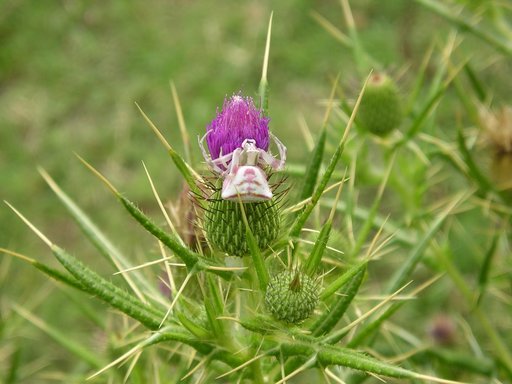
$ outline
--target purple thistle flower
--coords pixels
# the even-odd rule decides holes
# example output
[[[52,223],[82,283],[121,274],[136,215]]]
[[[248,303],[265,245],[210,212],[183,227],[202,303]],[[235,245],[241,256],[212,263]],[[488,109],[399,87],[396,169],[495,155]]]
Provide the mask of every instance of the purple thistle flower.
[[[217,111],[217,115],[207,127],[207,136],[206,140],[212,159],[217,159],[221,154],[224,155],[231,153],[237,148],[241,147],[245,139],[255,139],[257,147],[267,152],[269,144],[269,118],[264,116],[262,112],[256,108],[251,97],[243,97],[239,94],[235,94],[230,98],[225,100],[221,112]]]

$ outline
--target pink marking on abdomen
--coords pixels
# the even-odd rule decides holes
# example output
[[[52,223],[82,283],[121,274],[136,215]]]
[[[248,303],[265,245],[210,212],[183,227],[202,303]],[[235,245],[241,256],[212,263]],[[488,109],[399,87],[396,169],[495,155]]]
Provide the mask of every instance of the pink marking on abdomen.
[[[244,170],[244,174],[243,175],[246,180],[250,182],[252,182],[255,177],[256,179],[256,174],[253,168],[248,168]]]

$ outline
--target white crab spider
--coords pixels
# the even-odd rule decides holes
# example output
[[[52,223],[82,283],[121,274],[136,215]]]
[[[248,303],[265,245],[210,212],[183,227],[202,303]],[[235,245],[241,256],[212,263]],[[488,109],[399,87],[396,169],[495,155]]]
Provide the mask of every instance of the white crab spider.
[[[267,177],[262,168],[269,166],[276,171],[283,169],[286,161],[286,148],[282,142],[270,132],[270,136],[275,142],[279,152],[279,160],[270,153],[256,146],[256,141],[252,139],[245,139],[241,146],[230,153],[225,155],[221,155],[213,160],[204,147],[203,143],[210,131],[198,140],[201,151],[206,162],[211,168],[215,172],[223,177],[223,182],[221,196],[222,199],[234,201],[251,202],[270,200],[273,196],[272,192],[268,184]]]

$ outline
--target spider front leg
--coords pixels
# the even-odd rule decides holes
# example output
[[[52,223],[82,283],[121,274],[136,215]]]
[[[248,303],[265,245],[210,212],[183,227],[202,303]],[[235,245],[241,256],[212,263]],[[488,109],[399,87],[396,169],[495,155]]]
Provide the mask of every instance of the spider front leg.
[[[275,136],[271,133],[270,135],[276,144],[279,152],[279,159],[275,158],[270,152],[268,152],[258,148],[263,165],[269,165],[273,170],[278,171],[284,169],[286,161],[286,152],[287,150],[283,143]]]
[[[217,165],[219,162],[223,163],[226,159],[223,158],[230,156],[229,155],[225,156],[222,157],[222,160],[217,159],[213,160],[206,150],[203,143],[210,131],[209,131],[201,138],[200,139],[198,135],[198,143],[202,154],[205,161],[210,167],[212,170],[220,174],[224,174],[225,170],[220,167]]]

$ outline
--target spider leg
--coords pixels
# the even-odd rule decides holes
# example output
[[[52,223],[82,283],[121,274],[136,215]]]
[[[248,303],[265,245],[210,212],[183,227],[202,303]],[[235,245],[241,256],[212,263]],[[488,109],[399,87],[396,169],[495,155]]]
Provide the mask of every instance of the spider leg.
[[[271,132],[270,135],[272,137],[276,144],[278,148],[280,159],[278,162],[278,166],[274,169],[279,170],[280,170],[284,168],[286,161],[287,153],[287,149],[285,145],[274,135]]]
[[[232,158],[232,153],[225,155],[222,154],[222,149],[221,147],[219,156],[216,160],[222,165],[223,165],[226,170],[229,168],[228,162],[226,161],[230,161]]]
[[[228,167],[227,172],[229,174],[231,174],[235,168],[237,168],[240,164],[240,158],[243,150],[241,149],[243,148],[237,148],[229,155],[232,155],[231,161]]]
[[[286,161],[286,148],[282,142],[278,138],[272,134],[270,134],[273,139],[278,147],[280,159],[275,158],[271,153],[263,150],[259,148],[260,158],[265,165],[269,165],[272,169],[278,171],[283,169]]]
[[[198,135],[198,141],[201,152],[205,161],[213,170],[214,171],[221,174],[224,173],[224,170],[220,168],[217,164],[218,159],[212,160],[211,156],[209,155],[204,147],[203,143],[206,138],[210,132],[211,131],[207,131],[203,137],[201,138],[200,139]]]

